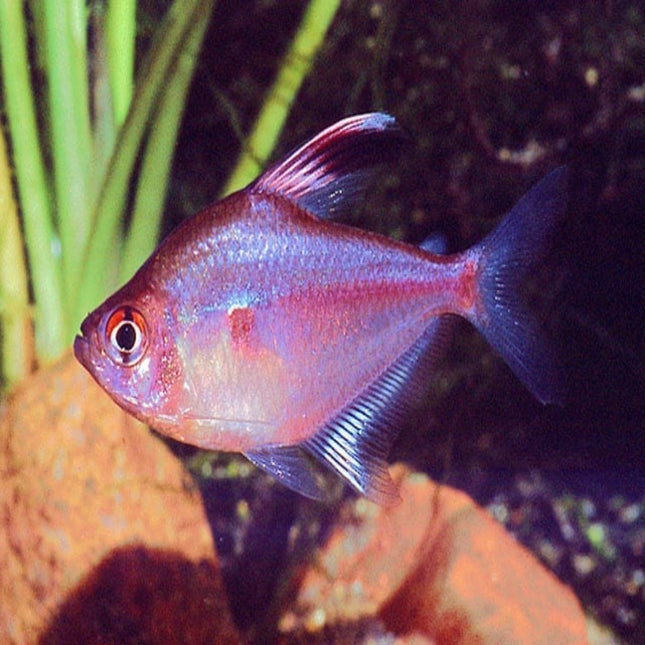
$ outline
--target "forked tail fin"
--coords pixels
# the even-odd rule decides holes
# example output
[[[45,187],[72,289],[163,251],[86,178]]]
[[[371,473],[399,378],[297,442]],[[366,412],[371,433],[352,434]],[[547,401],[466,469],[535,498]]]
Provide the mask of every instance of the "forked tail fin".
[[[538,264],[557,223],[561,220],[566,208],[567,168],[561,167],[553,171],[523,196],[497,227],[483,241],[468,252],[478,255],[477,285],[480,298],[478,305],[469,317],[527,388],[543,403],[561,403],[564,386],[561,366],[535,318],[526,310],[520,290],[528,272]]]

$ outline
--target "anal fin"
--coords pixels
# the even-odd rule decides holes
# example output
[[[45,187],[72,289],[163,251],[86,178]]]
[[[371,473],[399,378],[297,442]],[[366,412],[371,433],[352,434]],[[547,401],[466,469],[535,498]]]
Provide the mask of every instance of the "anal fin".
[[[376,503],[385,506],[396,504],[400,498],[397,490],[389,475],[387,457],[391,446],[401,427],[405,424],[412,408],[424,394],[428,377],[441,356],[452,327],[453,316],[444,316],[433,321],[413,346],[404,353],[377,379],[311,438],[303,442],[302,446],[328,467],[339,475],[357,491]]]
[[[320,472],[320,465],[315,463],[312,457],[298,445],[292,446],[271,446],[247,451],[243,454],[256,466],[273,476],[285,486],[309,498],[317,500],[323,500],[328,496],[324,478]]]

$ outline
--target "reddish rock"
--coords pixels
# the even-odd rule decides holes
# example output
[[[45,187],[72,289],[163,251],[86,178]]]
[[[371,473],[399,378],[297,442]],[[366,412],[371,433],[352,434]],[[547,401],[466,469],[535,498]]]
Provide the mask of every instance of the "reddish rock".
[[[212,539],[200,498],[178,460],[146,428],[120,410],[70,356],[25,382],[13,395],[0,421],[0,643],[32,643],[41,638],[43,643],[109,643],[130,642],[167,643],[236,642],[239,638],[231,620]]]
[[[395,467],[392,474],[399,481],[402,503],[391,509],[383,509],[363,500],[351,502],[345,510],[345,518],[335,530],[312,567],[305,574],[294,608],[285,614],[282,623],[283,632],[305,628],[313,634],[323,625],[342,624],[372,617],[383,622],[388,631],[400,636],[423,634],[439,645],[475,643],[571,645],[587,642],[585,618],[576,597],[484,511],[462,492],[436,484],[424,476],[408,473],[403,467]]]

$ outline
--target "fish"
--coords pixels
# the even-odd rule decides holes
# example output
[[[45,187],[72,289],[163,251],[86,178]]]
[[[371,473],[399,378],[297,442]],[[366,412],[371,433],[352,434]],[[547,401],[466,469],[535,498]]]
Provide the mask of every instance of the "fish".
[[[76,358],[119,406],[163,435],[204,449],[237,452],[287,486],[308,497],[321,500],[326,495],[311,463],[324,465],[365,497],[387,507],[400,499],[389,473],[387,459],[390,448],[436,368],[455,315],[465,318],[479,330],[524,385],[543,403],[558,403],[563,395],[561,366],[539,323],[522,302],[525,275],[541,262],[566,208],[566,167],[557,168],[536,184],[480,242],[462,252],[449,254],[436,238],[417,246],[344,224],[339,220],[359,206],[381,166],[396,157],[409,139],[392,115],[374,112],[348,117],[327,128],[263,172],[253,183],[188,218],[166,237],[133,277],[84,319],[73,345]]]

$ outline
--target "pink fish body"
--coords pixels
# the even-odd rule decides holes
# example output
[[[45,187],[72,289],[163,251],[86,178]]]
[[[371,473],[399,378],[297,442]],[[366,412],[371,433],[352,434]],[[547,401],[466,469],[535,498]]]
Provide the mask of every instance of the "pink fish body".
[[[312,497],[321,496],[318,484],[307,465],[312,454],[366,496],[385,504],[398,497],[387,471],[386,454],[410,404],[433,365],[442,340],[446,314],[459,314],[475,324],[540,400],[548,402],[558,398],[558,368],[536,326],[523,309],[518,292],[519,280],[537,260],[564,207],[565,172],[558,169],[530,191],[492,233],[476,246],[460,254],[445,256],[325,219],[356,204],[375,165],[398,149],[402,135],[392,116],[376,113],[348,118],[322,132],[265,173],[250,186],[199,213],[175,230],[125,285],[85,319],[73,348],[78,359],[120,406],[167,436],[204,448],[240,452],[296,490]]]

